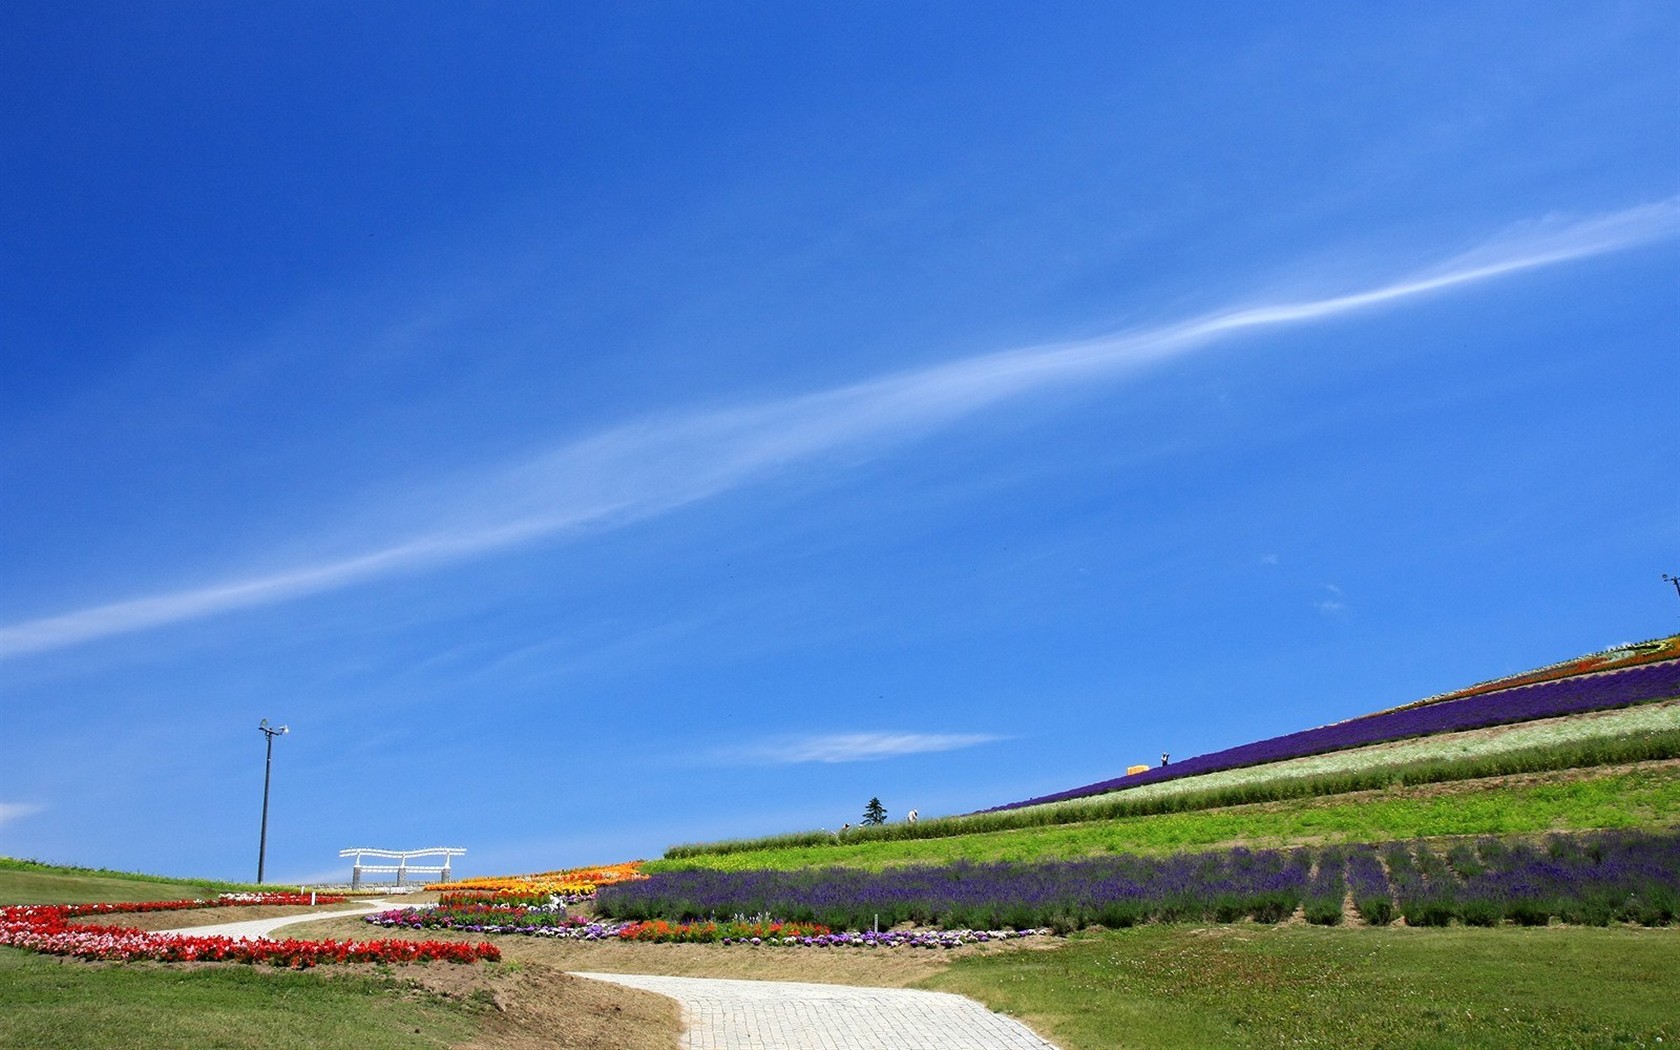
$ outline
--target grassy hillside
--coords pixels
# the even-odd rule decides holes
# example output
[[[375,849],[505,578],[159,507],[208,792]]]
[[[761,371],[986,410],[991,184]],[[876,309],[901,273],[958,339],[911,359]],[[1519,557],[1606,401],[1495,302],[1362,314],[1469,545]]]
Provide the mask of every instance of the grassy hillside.
[[[1661,1046],[1680,1038],[1680,929],[1485,926],[1315,927],[1297,918],[1283,924],[1174,922],[1121,930],[1093,929],[1050,947],[959,956],[920,986],[960,992],[1024,1019],[1068,1050],[1121,1046],[1182,1047],[1382,1046],[1400,1048]],[[673,848],[649,872],[703,869],[744,872],[842,866],[867,870],[958,861],[1030,861],[1130,853],[1160,856],[1227,846],[1280,847],[1335,842],[1383,843],[1436,836],[1531,835],[1554,830],[1680,827],[1680,700],[1660,700],[1638,706],[1409,739],[1143,785],[1104,796],[862,830],[841,840],[821,831]],[[1463,849],[1467,840],[1451,839],[1436,850]]]
[[[1298,913],[1289,921],[1187,922],[1181,913],[1160,924],[939,954],[906,969],[903,954],[687,945],[594,945],[507,936],[508,963],[488,966],[375,969],[326,975],[217,965],[195,968],[75,963],[0,948],[0,1048],[124,1045],[140,1050],[188,1045],[256,1050],[310,1046],[639,1047],[671,1045],[675,1012],[636,993],[565,977],[573,969],[820,981],[831,963],[856,983],[918,986],[959,992],[1024,1019],[1067,1050],[1194,1047],[1379,1046],[1399,1048],[1659,1046],[1680,1041],[1680,929],[1541,925],[1367,927],[1355,916],[1337,927],[1307,926]],[[911,863],[1052,859],[1119,854],[1168,855],[1232,845],[1267,847],[1598,829],[1680,827],[1680,700],[1363,747],[1159,783],[1096,798],[873,829],[839,840],[823,832],[675,849],[647,871],[793,869],[842,865],[864,873]],[[164,899],[252,887],[0,860],[0,903]],[[362,923],[340,918],[319,924],[334,936],[364,936]],[[1461,851],[1466,841],[1452,839],[1416,853]]]
[[[1028,947],[919,955],[908,969],[901,953],[813,954],[810,950],[562,944],[515,937],[507,965],[300,973],[226,964],[197,967],[85,964],[0,948],[0,1050],[120,1045],[145,1050],[191,1045],[249,1050],[336,1046],[520,1048],[539,1045],[651,1050],[674,1041],[675,1013],[642,994],[563,977],[562,969],[579,969],[816,981],[843,968],[853,983],[918,986],[958,992],[1025,1019],[1065,1049],[1380,1046],[1395,1048],[1672,1045],[1680,1034],[1670,1003],[1680,998],[1680,930],[1609,928],[1324,928],[1242,922],[1219,925],[1183,923],[1090,933]],[[1543,812],[1642,822],[1671,803],[1678,763],[1597,776],[1555,774],[1551,782],[1513,785],[1455,810],[1490,814],[1485,798],[1529,798],[1506,815],[1530,821]],[[11,863],[0,871],[0,888],[28,875],[88,894],[107,883],[118,900],[175,895],[218,884]],[[1273,806],[1299,820],[1332,819],[1323,799],[1311,805]],[[339,918],[330,935],[358,936],[361,924]],[[926,846],[963,841],[947,839],[876,846]],[[1267,807],[1246,807],[1248,822]],[[1204,821],[1219,814],[1181,814]]]
[[[1122,852],[1161,853],[1231,844],[1274,847],[1321,842],[1381,842],[1395,839],[1451,835],[1528,833],[1572,829],[1659,827],[1680,823],[1680,760],[1385,789],[1338,795],[924,839],[897,839],[699,855],[647,864],[648,872],[702,868],[729,870],[837,865],[877,868],[890,864],[1049,859]]]
[[[938,838],[1218,808],[1242,804],[1312,798],[1363,791],[1680,758],[1680,700],[1627,710],[1458,733],[1185,778],[1091,798],[1005,810],[853,829],[842,840],[831,832],[818,831],[670,847],[667,861],[716,854],[786,850],[792,848],[839,848],[877,841]]]
[[[34,861],[0,857],[0,904],[71,903],[106,901],[128,902],[212,897],[219,893],[255,890],[293,890],[297,887],[268,884],[260,886],[211,880],[180,879],[136,873],[45,864]]]

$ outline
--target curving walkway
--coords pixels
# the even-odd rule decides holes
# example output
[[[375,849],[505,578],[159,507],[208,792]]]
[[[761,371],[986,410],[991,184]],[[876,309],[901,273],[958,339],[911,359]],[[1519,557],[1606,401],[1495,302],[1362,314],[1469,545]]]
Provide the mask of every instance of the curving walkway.
[[[284,926],[333,918],[360,915],[388,909],[399,906],[383,900],[370,900],[356,907],[332,911],[235,922],[204,926],[197,926],[158,931],[164,933],[210,936],[226,936],[234,938],[267,939],[273,930]]]
[[[1018,1021],[993,1013],[977,1002],[955,994],[908,989],[872,988],[821,984],[579,972],[575,976],[654,992],[677,1000],[682,1006],[685,1029],[682,1050],[1058,1050]],[[266,939],[277,928],[332,917],[359,915],[398,906],[383,900],[372,900],[350,909],[184,928],[162,932]]]
[[[954,994],[906,989],[867,988],[836,985],[579,972],[575,976],[651,991],[677,1000],[682,1005],[685,1028],[682,1050],[1026,1050],[1057,1050],[1021,1023],[991,1012],[975,1001]]]

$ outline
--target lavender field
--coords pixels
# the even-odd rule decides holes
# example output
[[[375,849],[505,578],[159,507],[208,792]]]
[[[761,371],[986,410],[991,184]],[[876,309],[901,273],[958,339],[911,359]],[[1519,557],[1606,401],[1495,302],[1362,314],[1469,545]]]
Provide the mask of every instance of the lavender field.
[[[681,920],[758,914],[852,930],[903,923],[950,927],[1049,927],[1063,932],[1095,925],[1122,927],[1154,922],[1279,922],[1301,910],[1309,922],[1333,925],[1344,921],[1348,902],[1361,921],[1378,926],[1402,917],[1408,925],[1547,923],[1668,925],[1680,911],[1680,828],[1655,832],[1613,831],[1550,835],[1538,841],[1488,837],[1443,844],[1428,841],[1270,850],[1236,849],[1155,857],[1120,855],[1054,862],[906,866],[874,872],[838,867],[779,870],[662,872],[645,881],[602,889],[597,901],[598,912],[612,918]]]
[[[997,807],[983,812],[994,812],[1090,796],[1195,775],[1286,760],[1396,740],[1614,708],[1680,696],[1680,660],[1669,660],[1618,671],[1554,680],[1358,718],[1246,744],[1167,765]]]

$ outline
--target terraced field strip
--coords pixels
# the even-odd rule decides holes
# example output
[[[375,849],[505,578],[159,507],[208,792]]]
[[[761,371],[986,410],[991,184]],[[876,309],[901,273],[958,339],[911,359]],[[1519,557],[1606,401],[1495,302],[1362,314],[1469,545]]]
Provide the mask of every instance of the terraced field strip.
[[[1215,788],[1258,784],[1315,775],[1377,769],[1419,761],[1489,757],[1537,747],[1680,729],[1680,700],[1670,700],[1649,705],[1456,732],[1367,746],[1344,751],[1210,773],[1125,789],[1127,799],[1166,798]],[[1020,808],[1021,813],[1048,811],[1076,814],[1091,803],[1075,801]]]
[[[1182,761],[993,808],[1010,811],[1032,805],[1093,796],[1120,789],[1131,790],[1145,784],[1230,769],[1255,766],[1291,758],[1342,751],[1371,744],[1632,706],[1680,698],[1680,659],[1548,681],[1431,704],[1357,717],[1194,757]]]
[[[928,839],[1212,809],[1249,804],[1325,797],[1360,791],[1591,768],[1606,768],[1680,758],[1680,702],[1680,698],[1633,707],[1440,734],[1181,778],[1052,803],[852,829],[843,838],[831,832],[804,832],[671,846],[665,859],[678,861],[696,856],[816,847],[838,848],[885,840]]]

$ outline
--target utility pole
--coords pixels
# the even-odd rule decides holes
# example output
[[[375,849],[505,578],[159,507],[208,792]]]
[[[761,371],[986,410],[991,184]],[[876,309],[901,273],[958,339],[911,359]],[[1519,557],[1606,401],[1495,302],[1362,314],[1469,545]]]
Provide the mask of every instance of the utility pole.
[[[1680,578],[1675,577],[1664,573],[1662,577],[1664,581],[1669,582],[1674,585],[1678,596],[1680,593]]]
[[[289,732],[289,726],[283,725],[273,728],[265,717],[260,723],[259,730],[266,736],[266,748],[265,771],[259,851],[259,861],[256,882],[260,885],[264,880],[264,869],[266,850],[266,835],[268,815],[273,743],[275,737]]]

